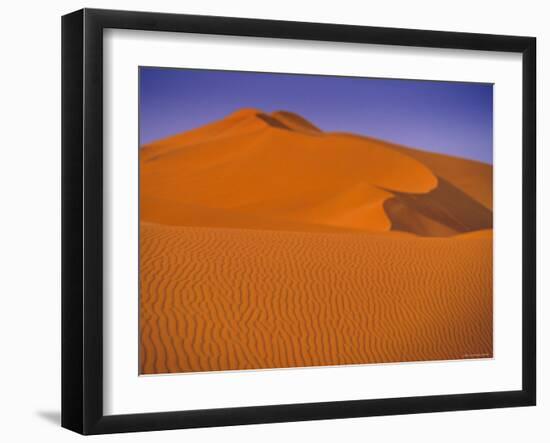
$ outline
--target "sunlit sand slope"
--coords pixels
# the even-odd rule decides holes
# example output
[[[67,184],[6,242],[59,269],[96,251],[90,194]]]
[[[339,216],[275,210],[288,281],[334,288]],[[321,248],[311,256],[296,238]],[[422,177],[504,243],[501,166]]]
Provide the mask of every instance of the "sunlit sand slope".
[[[195,371],[206,371],[453,359],[488,357],[492,356],[492,231],[451,238],[427,238],[346,233],[336,234],[234,229],[175,227],[141,223],[141,374]]]
[[[203,127],[167,138],[143,147],[140,152],[141,200],[141,220],[172,225],[234,227],[268,229],[280,229],[308,230],[309,225],[324,226],[326,230],[348,229],[372,232],[405,231],[424,236],[446,236],[492,227],[492,167],[476,162],[413,150],[378,140],[346,134],[324,133],[301,117],[288,112],[278,112],[268,115],[256,110],[249,109],[239,111],[224,119]]]

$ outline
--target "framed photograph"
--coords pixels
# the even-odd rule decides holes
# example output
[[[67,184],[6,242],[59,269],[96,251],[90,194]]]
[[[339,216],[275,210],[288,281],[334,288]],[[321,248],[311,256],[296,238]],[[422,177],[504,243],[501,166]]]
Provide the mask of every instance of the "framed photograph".
[[[62,18],[62,255],[62,426],[83,434],[92,434],[509,407],[535,405],[536,214],[535,83],[535,38],[250,19],[83,9]]]

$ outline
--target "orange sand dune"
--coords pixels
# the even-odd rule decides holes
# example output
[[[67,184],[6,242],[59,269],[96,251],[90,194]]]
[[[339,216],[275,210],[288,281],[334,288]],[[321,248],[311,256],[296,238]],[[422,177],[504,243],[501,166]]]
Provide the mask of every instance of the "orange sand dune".
[[[398,237],[351,233],[314,233],[235,229],[178,227],[141,223],[141,353],[140,372],[144,374],[177,372],[229,370],[473,358],[492,356],[492,235],[456,238]]]
[[[204,211],[221,210],[231,218],[226,222],[220,212],[217,226],[250,227],[249,223],[235,224],[235,219],[268,219],[269,223],[261,222],[255,227],[273,229],[273,221],[281,221],[280,229],[313,225],[377,232],[400,230],[424,236],[442,236],[492,227],[491,192],[482,190],[493,186],[486,180],[485,165],[457,160],[461,173],[453,173],[452,158],[430,153],[426,158],[417,152],[378,140],[344,134],[324,133],[301,117],[287,112],[277,112],[269,115],[250,109],[237,112],[227,118],[198,129],[174,136],[143,147],[140,152],[142,220],[164,224],[198,226],[195,208],[202,207]],[[450,212],[447,204],[450,200],[454,202]],[[485,174],[480,179],[479,169]]]
[[[492,167],[478,162],[416,150],[371,138],[350,134],[326,133],[298,115],[283,110],[270,114],[245,108],[217,122],[146,145],[140,149],[140,326],[140,373],[157,373],[474,358],[492,356]]]
[[[484,205],[488,209],[492,210],[493,188],[493,169],[491,165],[468,159],[414,149],[368,137],[345,133],[336,133],[340,136],[362,140],[369,143],[378,143],[382,142],[393,150],[414,158],[422,163],[426,166],[437,176],[443,179],[475,200]]]
[[[434,172],[438,176],[446,180],[460,190],[492,211],[493,205],[493,169],[491,165],[471,160],[454,157],[402,147],[394,147],[398,152],[402,152],[420,161]]]

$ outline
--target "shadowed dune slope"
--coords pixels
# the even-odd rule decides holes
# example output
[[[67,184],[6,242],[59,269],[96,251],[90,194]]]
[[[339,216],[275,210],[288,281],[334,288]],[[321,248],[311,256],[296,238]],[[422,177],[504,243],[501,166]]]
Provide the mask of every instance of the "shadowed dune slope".
[[[278,230],[355,230],[371,232],[404,231],[424,236],[445,236],[492,227],[492,177],[490,165],[412,150],[378,140],[346,134],[325,133],[300,116],[286,111],[279,111],[269,115],[253,109],[244,109],[214,123],[146,145],[140,150],[141,220],[171,225],[233,227]]]
[[[392,222],[392,229],[410,232],[425,236],[446,236],[492,228],[492,212],[484,206],[444,179],[439,176],[439,186],[428,194],[414,194],[394,193],[394,198],[384,201],[384,208]]]
[[[437,176],[442,178],[487,208],[492,211],[493,207],[493,168],[491,165],[471,160],[423,151],[403,147],[394,145],[394,149],[412,157],[420,161],[434,172]]]
[[[467,195],[480,203],[490,210],[492,210],[493,200],[493,169],[492,165],[468,159],[415,149],[388,142],[382,142],[389,148],[395,151],[414,158],[422,163],[426,166],[437,176],[442,178]],[[346,133],[336,133],[340,136],[349,138],[362,140],[368,143],[380,143],[381,141],[375,138]]]
[[[286,111],[275,111],[272,115],[275,119],[283,123],[290,129],[316,135],[322,134],[322,131],[310,122],[305,119],[297,114]]]
[[[355,364],[492,357],[492,236],[490,230],[448,238],[429,238],[357,233],[316,233],[237,229],[180,227],[141,223],[141,307],[140,374]]]

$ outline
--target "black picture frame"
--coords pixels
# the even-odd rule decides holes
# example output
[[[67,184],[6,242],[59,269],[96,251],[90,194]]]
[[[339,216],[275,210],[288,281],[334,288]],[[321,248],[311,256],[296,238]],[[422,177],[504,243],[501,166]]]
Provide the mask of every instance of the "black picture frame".
[[[62,20],[62,426],[82,434],[95,434],[264,423],[494,408],[536,405],[536,94],[536,38],[525,37],[371,27],[172,14],[83,9],[64,16]],[[102,278],[103,260],[103,147],[103,30],[108,28],[292,39],[509,52],[522,54],[523,71],[522,148],[523,152],[522,363],[522,389],[515,391],[466,393],[462,394],[262,406],[121,415],[104,415],[103,406]]]

